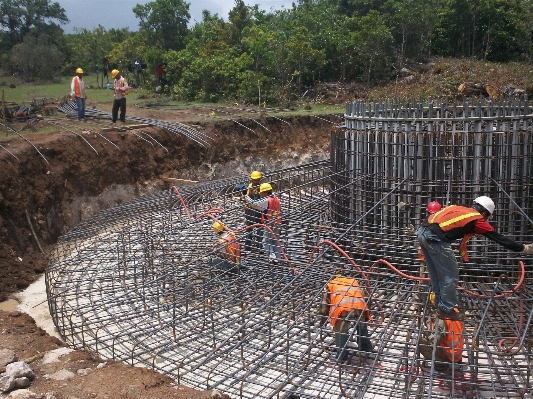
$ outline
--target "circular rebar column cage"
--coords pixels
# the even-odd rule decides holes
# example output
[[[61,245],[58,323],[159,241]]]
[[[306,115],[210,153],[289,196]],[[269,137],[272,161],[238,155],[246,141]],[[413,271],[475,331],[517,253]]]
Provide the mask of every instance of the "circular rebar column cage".
[[[430,199],[443,200],[448,191],[437,184],[429,188],[409,175],[389,176],[345,166],[351,161],[343,149],[359,145],[348,139],[358,129],[352,129],[347,111],[346,128],[333,131],[331,164],[325,161],[267,173],[264,180],[272,183],[281,203],[283,223],[279,239],[283,260],[274,264],[261,251],[243,251],[240,272],[221,271],[212,263],[216,238],[210,225],[218,219],[234,232],[239,243],[243,243],[246,235],[243,206],[234,192],[236,183],[246,182],[246,176],[179,188],[144,197],[101,213],[62,236],[51,257],[46,275],[50,312],[65,342],[76,348],[90,348],[100,356],[151,367],[174,378],[179,383],[200,389],[217,389],[239,398],[338,398],[477,397],[482,398],[531,397],[532,332],[533,302],[531,259],[492,246],[487,257],[481,257],[486,242],[478,241],[470,258],[480,257],[473,266],[462,268],[459,291],[466,310],[464,359],[445,372],[436,370],[440,364],[422,357],[418,343],[436,315],[428,302],[429,283],[423,262],[419,261],[414,230],[421,220],[422,211],[414,211]],[[339,363],[330,319],[318,316],[322,295],[329,280],[337,274],[357,278],[365,293],[372,318],[368,326],[375,353],[357,351],[357,329],[352,325],[348,332],[349,361]],[[521,234],[524,241],[532,241],[525,222],[518,217],[513,229],[497,218],[503,206],[499,200],[496,221],[502,233]],[[516,190],[493,177],[526,212],[530,210]],[[368,150],[367,158],[380,158]],[[273,228],[267,224],[257,227],[266,230]]]

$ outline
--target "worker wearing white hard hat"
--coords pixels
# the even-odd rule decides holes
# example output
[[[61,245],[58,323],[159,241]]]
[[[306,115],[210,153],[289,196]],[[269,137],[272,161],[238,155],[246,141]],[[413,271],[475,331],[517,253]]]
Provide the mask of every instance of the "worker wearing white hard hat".
[[[480,234],[510,250],[527,254],[533,254],[533,244],[521,244],[496,232],[488,222],[495,210],[495,203],[488,196],[481,196],[474,199],[472,206],[451,205],[429,215],[424,221],[418,231],[418,239],[423,252],[430,279],[432,290],[435,294],[435,302],[437,309],[437,315],[442,318],[454,320],[461,319],[463,315],[457,307],[458,299],[456,289],[459,279],[458,265],[450,245],[455,240],[462,239],[459,249],[464,260],[468,262],[468,256],[465,243],[476,234]]]

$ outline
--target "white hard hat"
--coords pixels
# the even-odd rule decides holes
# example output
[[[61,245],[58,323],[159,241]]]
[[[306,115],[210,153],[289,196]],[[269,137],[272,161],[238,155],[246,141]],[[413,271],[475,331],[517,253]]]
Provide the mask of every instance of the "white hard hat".
[[[480,205],[485,209],[492,215],[495,209],[495,205],[494,203],[489,197],[485,196],[481,196],[474,199],[474,203],[476,203]]]

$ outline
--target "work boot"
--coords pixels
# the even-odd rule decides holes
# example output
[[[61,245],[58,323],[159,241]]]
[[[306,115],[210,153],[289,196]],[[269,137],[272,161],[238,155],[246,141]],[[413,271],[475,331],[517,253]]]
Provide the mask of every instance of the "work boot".
[[[442,319],[457,320],[463,320],[465,315],[461,312],[456,308],[455,308],[450,312],[446,312],[439,308],[438,310],[437,308],[437,316]]]

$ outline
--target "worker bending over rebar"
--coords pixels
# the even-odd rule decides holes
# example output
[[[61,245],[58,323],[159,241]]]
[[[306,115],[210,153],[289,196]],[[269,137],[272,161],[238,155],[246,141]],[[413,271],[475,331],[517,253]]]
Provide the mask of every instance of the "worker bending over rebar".
[[[420,339],[419,344],[419,349],[424,358],[437,361],[434,366],[436,371],[447,371],[452,363],[460,363],[462,359],[462,354],[465,340],[464,335],[464,326],[462,321],[436,318],[429,320],[430,325],[425,333],[425,336]],[[434,344],[435,346],[435,355],[433,359]]]
[[[324,290],[319,313],[322,317],[321,325],[325,323],[328,317],[334,330],[335,338],[335,343],[337,350],[337,361],[344,362],[349,359],[350,354],[346,347],[350,335],[348,332],[352,323],[355,323],[356,333],[356,340],[360,353],[365,352],[369,354],[373,352],[373,346],[369,336],[367,322],[371,320],[369,311],[366,305],[366,300],[357,280],[349,277],[334,276],[330,280]]]
[[[234,234],[226,229],[226,228],[220,221],[215,221],[212,226],[214,232],[218,235],[218,239],[213,251],[217,257],[210,258],[210,266],[223,271],[228,271],[235,272],[239,271],[241,267],[240,250],[239,245]]]

